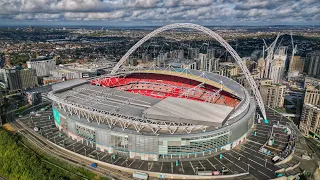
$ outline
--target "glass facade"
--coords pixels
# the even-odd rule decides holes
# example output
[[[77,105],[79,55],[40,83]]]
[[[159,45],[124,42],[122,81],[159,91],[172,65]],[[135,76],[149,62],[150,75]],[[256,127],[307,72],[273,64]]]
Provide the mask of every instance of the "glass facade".
[[[224,132],[215,133],[210,135],[196,137],[186,138],[182,138],[180,142],[178,141],[168,141],[160,143],[162,146],[162,150],[160,149],[160,153],[161,151],[163,152],[163,148],[165,148],[165,144],[167,144],[167,153],[165,154],[172,155],[177,155],[192,154],[206,152],[215,150],[229,143],[229,135],[228,131],[224,131]]]
[[[76,131],[78,136],[81,137],[90,141],[96,142],[96,134],[95,130],[90,129],[82,126],[76,125]]]
[[[111,141],[114,148],[121,151],[128,151],[128,137],[119,136],[113,135],[111,135]]]
[[[67,130],[80,137],[99,145],[98,149],[114,153],[125,153],[132,158],[148,160],[149,159],[156,161],[159,159],[194,158],[209,155],[224,149],[232,148],[231,143],[238,140],[250,130],[253,120],[255,109],[254,105],[246,115],[232,125],[216,130],[209,132],[203,132],[192,134],[178,134],[162,136],[163,135],[154,136],[124,132],[123,131],[119,132],[115,129],[110,129],[103,125],[95,125],[83,118],[80,119],[76,116],[66,116],[66,112],[62,111],[57,111],[57,108],[53,108],[55,121],[61,125],[61,126],[68,127]]]

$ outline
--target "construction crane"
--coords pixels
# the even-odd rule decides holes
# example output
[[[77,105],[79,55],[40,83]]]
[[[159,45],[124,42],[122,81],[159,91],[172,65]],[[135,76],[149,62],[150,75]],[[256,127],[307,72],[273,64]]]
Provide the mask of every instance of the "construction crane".
[[[294,45],[292,34],[292,31],[290,34],[291,38],[292,50],[292,55],[290,63],[291,62],[293,61],[293,56],[294,58],[295,53],[297,53],[297,45]]]
[[[264,39],[263,40],[265,47],[266,47],[265,51],[267,51],[266,63],[265,69],[264,78],[269,78],[270,68],[269,68],[271,63],[273,59],[274,54],[274,50],[278,39],[280,35],[280,34],[279,32],[276,38],[270,45],[270,46],[267,45]]]
[[[290,59],[289,66],[289,71],[290,73],[293,63],[294,56],[297,52],[297,45],[294,45],[292,34],[292,31],[290,34],[291,38],[292,52],[291,61]],[[290,74],[288,74],[288,79],[290,79]]]

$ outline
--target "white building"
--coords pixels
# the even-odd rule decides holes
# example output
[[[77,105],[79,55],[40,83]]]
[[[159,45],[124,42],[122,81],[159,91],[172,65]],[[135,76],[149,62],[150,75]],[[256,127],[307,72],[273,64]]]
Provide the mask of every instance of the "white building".
[[[285,61],[281,59],[275,59],[277,60],[273,60],[271,64],[270,71],[270,79],[272,79],[274,84],[280,84],[282,81],[285,70]]]
[[[36,75],[39,76],[48,76],[52,70],[56,69],[56,64],[55,60],[51,57],[40,56],[40,57],[36,59],[32,59],[29,61],[27,61],[27,67],[36,70]]]
[[[205,71],[210,72],[217,71],[219,67],[219,59],[217,58],[215,58],[211,56],[208,55],[210,54],[204,54],[200,53],[199,55],[200,69],[201,71]]]
[[[273,61],[272,61],[270,65],[270,69],[269,78],[272,79],[274,84],[280,84],[282,81],[284,75],[285,69],[285,64],[287,57],[287,47],[281,45],[274,55]]]

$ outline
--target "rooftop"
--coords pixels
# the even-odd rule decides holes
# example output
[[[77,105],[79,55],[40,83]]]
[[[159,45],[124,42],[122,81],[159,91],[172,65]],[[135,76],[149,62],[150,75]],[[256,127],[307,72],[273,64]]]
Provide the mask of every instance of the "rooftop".
[[[227,119],[227,118],[234,108],[227,106],[197,101],[179,98],[168,97],[149,108],[144,112],[146,117],[151,119],[155,119],[164,121],[166,120],[176,122],[188,123],[196,125],[206,125],[210,126],[221,127]]]

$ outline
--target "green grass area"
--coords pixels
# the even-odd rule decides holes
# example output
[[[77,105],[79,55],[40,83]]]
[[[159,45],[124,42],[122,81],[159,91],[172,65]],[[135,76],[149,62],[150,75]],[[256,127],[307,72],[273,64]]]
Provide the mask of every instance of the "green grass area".
[[[0,129],[0,174],[5,177],[9,179],[15,180],[17,179],[26,180],[59,179],[67,180],[68,179],[72,180],[85,179],[98,179],[105,180],[108,178],[101,177],[82,167],[78,167],[65,162],[58,159],[50,155],[34,146],[24,138],[18,135],[13,135],[1,128]]]

